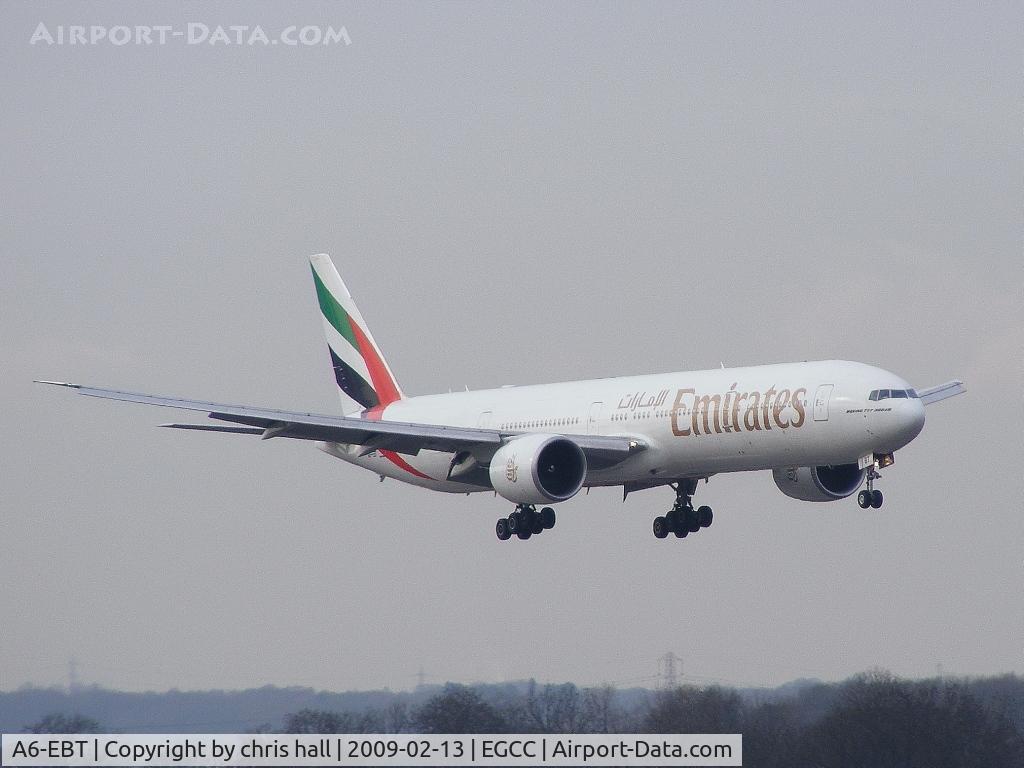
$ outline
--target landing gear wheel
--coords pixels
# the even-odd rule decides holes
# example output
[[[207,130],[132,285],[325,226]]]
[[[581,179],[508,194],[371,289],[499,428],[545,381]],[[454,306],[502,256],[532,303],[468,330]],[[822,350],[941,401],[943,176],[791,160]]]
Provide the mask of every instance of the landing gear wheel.
[[[535,535],[540,535],[545,529],[540,519],[538,518],[533,521],[532,533]]]
[[[881,508],[883,501],[883,496],[880,490],[872,490],[870,496],[870,503],[871,507],[877,509]]]
[[[676,491],[676,501],[673,507],[664,517],[655,520],[655,535],[662,539],[669,532],[673,533],[677,538],[685,538],[688,534],[697,532],[702,528],[709,527],[713,520],[713,514],[711,508],[707,506],[695,508],[692,503],[692,497],[696,490],[698,481],[697,477],[673,481],[669,485]],[[659,536],[659,521],[664,521],[667,525],[667,529]]]
[[[659,516],[654,519],[653,526],[653,531],[655,538],[662,539],[666,538],[669,532],[669,525],[667,520],[664,516]]]
[[[544,529],[550,529],[554,527],[556,520],[555,511],[550,507],[545,507],[540,510],[540,520]]]
[[[528,530],[524,531],[520,531],[515,535],[521,540],[527,540],[531,537],[532,533]]]
[[[699,515],[697,510],[689,509],[686,513],[686,525],[690,533],[698,532],[701,527]]]
[[[511,537],[511,533],[509,530],[509,520],[506,518],[500,518],[496,524],[495,530],[498,539],[503,541],[507,540]]]
[[[872,493],[867,490],[861,490],[858,494],[857,498],[858,504],[862,509],[866,509],[872,506]]]
[[[507,519],[508,530],[510,534],[515,534],[519,533],[522,526],[522,519],[520,513],[517,511],[509,515]]]
[[[683,538],[688,534],[688,530],[685,524],[684,518],[681,510],[674,508],[665,516],[669,529],[677,538]]]

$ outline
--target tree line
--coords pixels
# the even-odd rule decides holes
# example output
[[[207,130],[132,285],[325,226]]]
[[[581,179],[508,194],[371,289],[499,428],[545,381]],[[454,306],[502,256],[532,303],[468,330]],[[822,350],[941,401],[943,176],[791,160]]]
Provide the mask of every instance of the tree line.
[[[541,685],[531,681],[519,686],[470,686],[447,684],[418,704],[398,695],[384,706],[342,711],[305,708],[285,716],[281,733],[743,733],[744,765],[760,768],[818,768],[826,765],[847,768],[1024,768],[1024,680],[1014,675],[972,680],[904,680],[878,669],[835,684],[808,682],[762,692],[724,687],[684,685],[637,695],[606,686],[580,687],[570,683]],[[102,731],[101,724],[86,717],[52,715],[25,729],[37,733]]]

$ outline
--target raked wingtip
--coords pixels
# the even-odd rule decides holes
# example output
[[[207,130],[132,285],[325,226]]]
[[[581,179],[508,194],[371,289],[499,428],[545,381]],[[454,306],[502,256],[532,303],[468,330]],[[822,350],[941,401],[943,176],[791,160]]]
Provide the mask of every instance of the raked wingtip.
[[[65,387],[68,388],[80,388],[82,385],[71,383],[58,381],[46,380],[33,380],[33,383]]]

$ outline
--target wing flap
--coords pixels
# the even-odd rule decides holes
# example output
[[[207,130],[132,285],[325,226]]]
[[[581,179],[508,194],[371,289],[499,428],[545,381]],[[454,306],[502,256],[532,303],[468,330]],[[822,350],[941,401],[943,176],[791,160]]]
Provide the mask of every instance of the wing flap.
[[[162,428],[168,428],[195,431],[204,431],[237,434],[251,434],[258,435],[262,434],[263,430],[253,427],[238,427],[184,423],[166,423],[157,425]]]

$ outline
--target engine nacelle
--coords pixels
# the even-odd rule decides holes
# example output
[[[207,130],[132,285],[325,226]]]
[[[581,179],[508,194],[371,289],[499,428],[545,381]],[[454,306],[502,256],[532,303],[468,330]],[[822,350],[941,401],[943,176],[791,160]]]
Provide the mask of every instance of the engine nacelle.
[[[507,500],[517,503],[529,504],[564,501],[575,495],[581,488],[587,472],[586,458],[580,447],[570,439],[555,435],[531,434],[513,439],[505,444],[494,454],[489,467],[489,477],[495,491]]]
[[[864,480],[866,469],[860,469],[856,463],[832,466],[798,467],[773,470],[773,478],[778,488],[787,496],[806,501],[820,502],[837,500],[848,497],[858,489]]]

